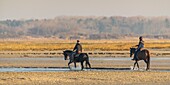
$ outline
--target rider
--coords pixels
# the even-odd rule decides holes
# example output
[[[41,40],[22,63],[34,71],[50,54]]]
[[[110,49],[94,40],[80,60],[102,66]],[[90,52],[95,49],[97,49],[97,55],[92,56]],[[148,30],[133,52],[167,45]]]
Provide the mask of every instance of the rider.
[[[73,50],[74,52],[75,50],[75,54],[73,54],[73,59],[74,61],[74,57],[78,57],[75,55],[82,53],[82,47],[79,40],[77,40],[77,42]]]
[[[141,49],[144,48],[144,42],[142,36],[140,36],[139,39],[139,44],[135,46],[137,46],[137,49],[134,54],[134,58],[131,60],[138,60],[137,53],[138,55],[138,51],[139,53]]]

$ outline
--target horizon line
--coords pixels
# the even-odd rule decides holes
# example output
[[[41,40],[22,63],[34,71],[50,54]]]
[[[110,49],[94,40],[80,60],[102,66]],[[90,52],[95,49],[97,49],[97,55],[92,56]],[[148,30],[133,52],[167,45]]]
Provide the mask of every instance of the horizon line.
[[[111,16],[103,15],[59,15],[54,17],[52,18],[53,17],[46,18],[48,17],[44,18],[46,17],[36,18],[16,18],[18,19],[14,18],[9,19],[11,18],[1,19],[0,20],[0,21],[13,20],[11,21],[16,20],[39,20],[50,19],[54,19],[60,17],[95,17],[93,18],[100,17],[124,17],[128,18],[137,17],[152,18],[162,18],[160,17],[165,18],[170,18],[170,16],[166,16],[168,15],[164,16],[165,15],[160,16],[152,16],[138,15],[127,16],[121,15],[115,15]]]

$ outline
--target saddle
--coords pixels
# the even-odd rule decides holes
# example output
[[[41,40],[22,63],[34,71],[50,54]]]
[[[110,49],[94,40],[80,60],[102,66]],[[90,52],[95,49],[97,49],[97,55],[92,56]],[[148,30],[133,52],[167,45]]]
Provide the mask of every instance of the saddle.
[[[146,50],[146,48],[142,48],[141,47],[140,52],[144,50]]]
[[[74,56],[75,58],[79,57],[80,54],[75,54]]]
[[[144,58],[143,57],[144,54],[145,56],[145,52],[146,48],[141,48],[139,52],[137,54],[138,59]]]

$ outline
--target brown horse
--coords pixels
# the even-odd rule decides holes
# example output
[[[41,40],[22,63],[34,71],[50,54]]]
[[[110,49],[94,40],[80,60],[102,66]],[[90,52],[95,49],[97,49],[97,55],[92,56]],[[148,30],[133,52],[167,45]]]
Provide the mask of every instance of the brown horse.
[[[140,60],[144,60],[144,61],[147,65],[146,71],[147,70],[151,69],[150,68],[150,55],[148,50],[146,49],[141,50],[139,53],[138,51],[137,57],[138,55],[138,60],[135,60],[134,66],[133,69],[134,70],[136,63],[138,68],[139,70],[139,66],[138,61]],[[137,48],[130,48],[130,56],[131,58],[134,53],[135,53],[136,49]]]

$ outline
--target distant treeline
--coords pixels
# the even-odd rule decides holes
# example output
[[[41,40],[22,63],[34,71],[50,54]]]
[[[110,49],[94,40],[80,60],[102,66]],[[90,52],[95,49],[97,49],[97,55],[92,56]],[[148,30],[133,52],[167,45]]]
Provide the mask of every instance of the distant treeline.
[[[128,37],[139,36],[141,35],[146,37],[153,38],[170,38],[170,17],[143,17],[139,16],[133,17],[123,17],[119,16],[105,17],[97,17],[69,16],[61,16],[53,19],[45,19],[37,20],[39,19],[21,20],[10,20],[0,21],[0,38],[23,38],[28,36],[33,37],[54,37],[64,39],[111,39]]]

